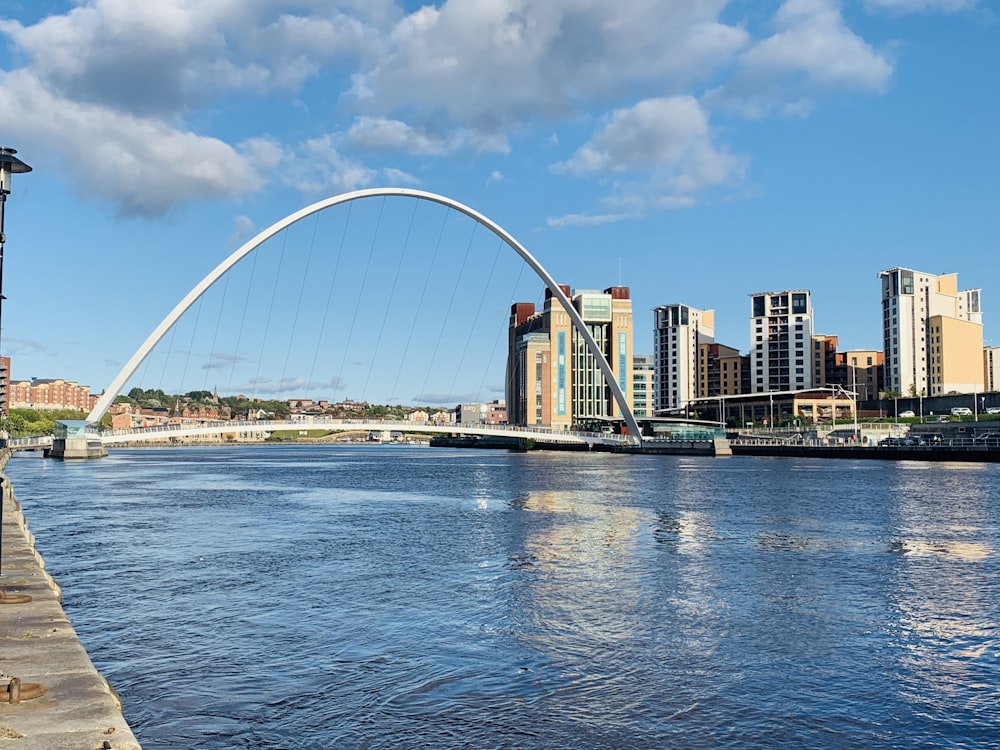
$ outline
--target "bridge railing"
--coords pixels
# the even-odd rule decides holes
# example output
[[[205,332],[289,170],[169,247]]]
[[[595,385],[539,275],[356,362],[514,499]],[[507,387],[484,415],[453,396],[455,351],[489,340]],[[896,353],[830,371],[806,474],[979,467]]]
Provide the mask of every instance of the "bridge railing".
[[[629,436],[605,433],[568,431],[543,427],[474,423],[452,424],[417,423],[395,420],[370,419],[354,420],[337,418],[328,420],[214,420],[196,423],[164,424],[104,431],[101,438],[107,442],[117,437],[176,434],[198,431],[238,431],[245,432],[257,430],[271,432],[278,430],[324,429],[332,425],[348,430],[354,429],[377,431],[410,431],[452,433],[456,432],[509,434],[514,433],[534,436],[576,439],[609,444],[628,442]]]

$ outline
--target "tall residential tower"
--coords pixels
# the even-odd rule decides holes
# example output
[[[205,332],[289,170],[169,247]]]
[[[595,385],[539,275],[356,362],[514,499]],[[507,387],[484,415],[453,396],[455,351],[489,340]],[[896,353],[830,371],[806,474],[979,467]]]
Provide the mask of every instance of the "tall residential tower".
[[[967,393],[984,390],[982,314],[979,289],[959,291],[957,274],[935,275],[904,268],[893,268],[881,272],[885,375],[885,389],[903,395],[939,396],[952,392]]]
[[[714,343],[714,311],[697,309],[683,304],[672,304],[654,308],[654,317],[655,409],[658,414],[673,410],[683,409],[693,399],[706,394],[699,392],[699,345]]]
[[[813,314],[810,291],[806,290],[787,290],[779,292],[764,292],[751,294],[750,341],[750,379],[752,392],[804,390],[813,386],[813,368],[810,360],[813,343]]]

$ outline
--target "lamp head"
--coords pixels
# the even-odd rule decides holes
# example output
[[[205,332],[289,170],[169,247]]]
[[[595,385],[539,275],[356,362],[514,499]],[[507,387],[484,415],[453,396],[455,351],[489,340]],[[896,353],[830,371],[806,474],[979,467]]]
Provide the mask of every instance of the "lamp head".
[[[32,171],[32,168],[20,159],[15,156],[17,150],[7,147],[0,147],[0,191],[5,195],[10,194],[11,178],[12,174],[17,173],[26,173]]]

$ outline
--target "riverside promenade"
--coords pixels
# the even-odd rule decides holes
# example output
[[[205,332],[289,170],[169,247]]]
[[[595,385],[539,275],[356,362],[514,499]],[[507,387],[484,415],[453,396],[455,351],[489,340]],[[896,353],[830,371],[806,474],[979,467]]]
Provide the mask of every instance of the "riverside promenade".
[[[140,750],[140,746],[122,714],[120,701],[105,679],[98,673],[62,608],[59,586],[44,569],[44,562],[35,549],[34,540],[4,471],[10,456],[10,450],[2,449],[0,455],[3,512],[2,535],[2,574],[0,578],[0,674],[0,748],[14,750]],[[11,684],[15,678],[20,681],[19,689]]]

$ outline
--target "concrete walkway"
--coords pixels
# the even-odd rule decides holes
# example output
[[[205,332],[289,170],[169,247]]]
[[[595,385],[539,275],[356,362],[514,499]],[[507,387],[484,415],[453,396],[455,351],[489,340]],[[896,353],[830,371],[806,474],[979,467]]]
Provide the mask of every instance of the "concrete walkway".
[[[6,477],[1,475],[3,480],[2,568],[0,572],[0,587],[9,602],[20,595],[31,596],[28,603],[0,603],[0,750],[141,750],[137,740],[123,717],[117,696],[95,668],[61,607],[59,587],[44,569],[44,562],[34,549],[34,540]],[[15,677],[20,679],[22,695],[31,695],[31,684],[44,686],[45,694],[16,704],[10,703],[10,682]],[[9,454],[0,455],[0,472]]]

